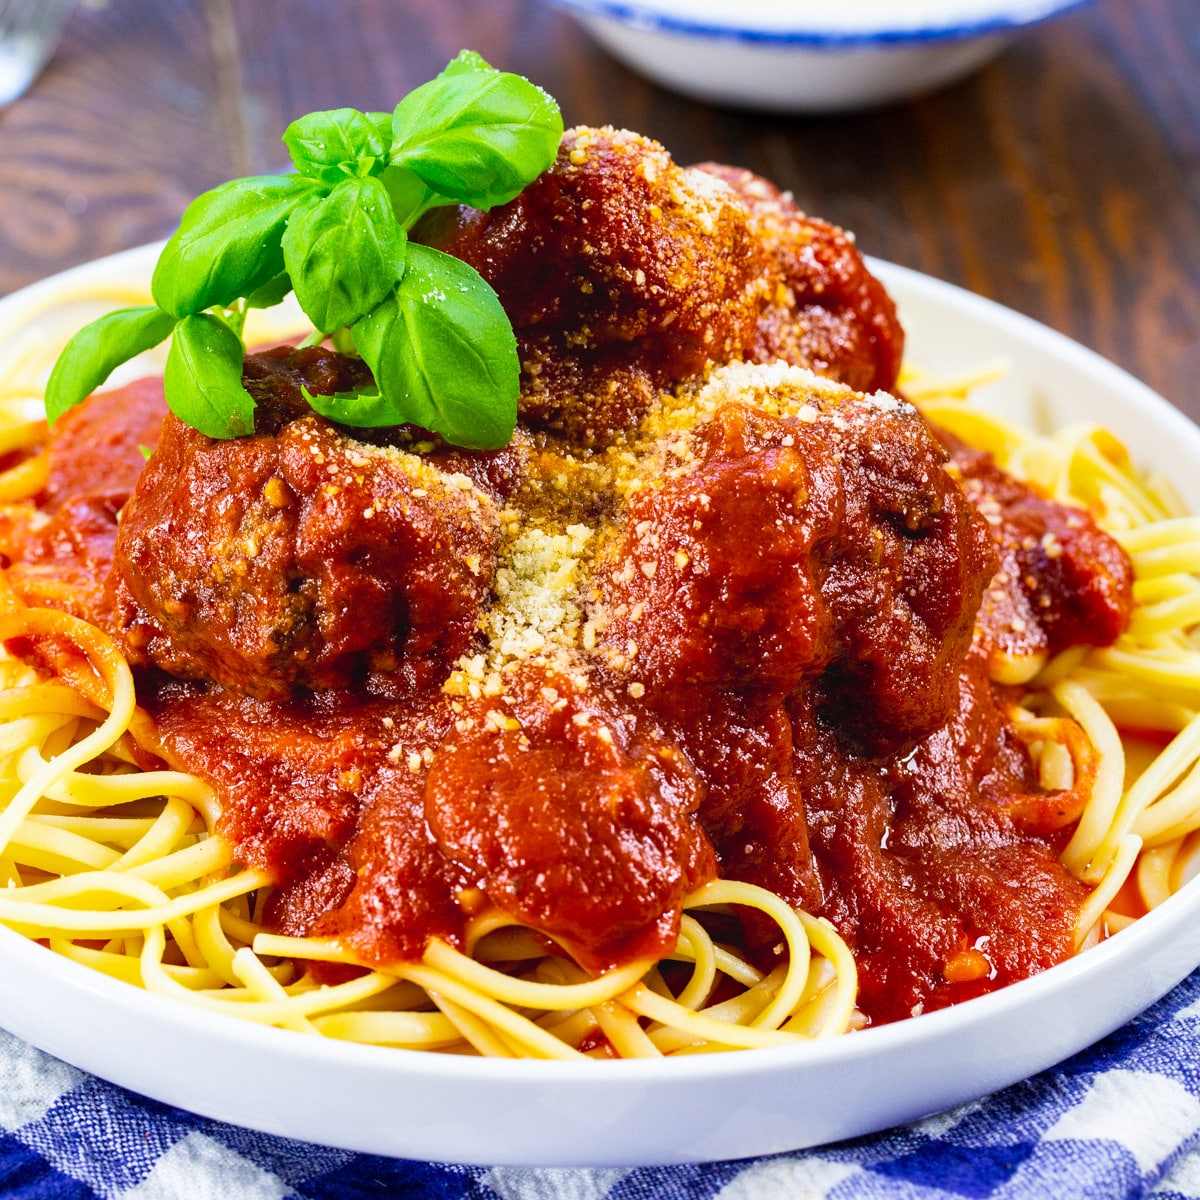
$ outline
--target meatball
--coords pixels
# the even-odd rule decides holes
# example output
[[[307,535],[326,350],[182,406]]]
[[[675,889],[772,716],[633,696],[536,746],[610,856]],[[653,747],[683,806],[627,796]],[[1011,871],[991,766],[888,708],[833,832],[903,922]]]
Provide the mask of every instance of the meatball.
[[[522,415],[530,422],[586,443],[601,443],[636,423],[651,408],[657,391],[702,373],[715,363],[780,358],[866,389],[893,386],[903,337],[886,293],[868,273],[850,237],[829,224],[804,218],[790,201],[755,177],[721,168],[681,168],[658,143],[623,130],[580,128],[567,132],[555,164],[515,200],[486,214],[467,209],[444,210],[422,228],[421,235],[475,267],[496,290],[515,327],[524,368]]]
[[[976,611],[995,562],[986,527],[945,468],[945,453],[915,410],[887,394],[865,396],[793,368],[739,366],[717,373],[695,401],[694,426],[669,459],[650,468],[630,499],[627,521],[601,557],[598,573],[606,618],[602,638],[614,656],[633,655],[639,677],[654,687],[705,686],[754,693],[760,703],[783,701],[804,685],[817,690],[820,711],[874,750],[893,749],[929,732],[947,719],[957,703],[958,673],[970,645]]]
[[[982,594],[997,565],[986,523],[964,495],[946,462],[945,452],[917,410],[888,396],[856,397],[852,394],[828,406],[824,415],[841,467],[846,509],[820,590],[835,625],[835,654],[819,685],[821,714],[872,752],[898,752],[943,724],[958,707],[960,673],[969,651]]]
[[[693,433],[686,462],[633,494],[620,532],[601,564],[600,577],[607,615],[602,639],[617,653],[634,646],[637,671],[655,686],[710,685],[786,696],[824,667],[832,650],[832,623],[819,591],[828,544],[838,531],[844,507],[841,478],[828,441],[814,427],[793,419],[781,419],[748,404],[731,403],[722,407]]]
[[[980,615],[981,631],[992,654],[991,670],[1009,682],[1022,682],[1034,674],[1049,656],[1073,645],[1109,645],[1126,629],[1133,604],[1133,571],[1128,557],[1116,541],[1099,528],[1089,512],[1060,504],[1001,470],[989,454],[971,448],[946,431],[939,431],[961,480],[964,493],[985,517],[1001,562],[983,600]]]
[[[286,403],[276,400],[278,432],[224,441],[210,439],[168,416],[162,438],[122,516],[110,580],[116,631],[133,663],[154,665],[181,678],[207,679],[260,698],[286,698],[299,688],[331,688],[383,673],[394,676],[390,687],[429,686],[471,645],[493,574],[498,533],[497,503],[464,473],[445,470],[417,453],[359,442],[313,414],[287,420]]]
[[[904,341],[893,303],[880,281],[870,273],[850,233],[799,210],[790,198],[767,180],[747,170],[706,163],[701,169],[726,182],[746,205],[751,232],[768,253],[785,286],[772,289],[770,304],[760,313],[754,344],[746,349],[746,357],[763,363],[777,359],[803,366],[864,392],[894,389],[900,369]]]

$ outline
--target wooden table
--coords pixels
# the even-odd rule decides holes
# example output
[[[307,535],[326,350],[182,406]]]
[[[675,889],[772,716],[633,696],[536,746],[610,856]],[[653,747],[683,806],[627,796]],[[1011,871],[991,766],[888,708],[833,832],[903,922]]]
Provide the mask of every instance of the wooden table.
[[[572,20],[531,0],[157,0],[89,0],[73,16],[58,56],[28,94],[0,114],[0,294],[90,258],[167,235],[193,195],[231,176],[287,168],[279,136],[289,120],[309,110],[342,106],[389,110],[403,93],[435,73],[465,44],[499,66],[531,76],[559,99],[568,123],[619,124],[657,137],[683,162],[711,159],[745,164],[793,191],[802,207],[855,231],[865,251],[955,282],[1030,314],[1116,360],[1200,420],[1200,3],[1190,0],[1098,0],[1024,34],[1002,57],[962,84],[912,103],[860,115],[792,120],[721,110],[676,97],[642,80],[594,46]]]

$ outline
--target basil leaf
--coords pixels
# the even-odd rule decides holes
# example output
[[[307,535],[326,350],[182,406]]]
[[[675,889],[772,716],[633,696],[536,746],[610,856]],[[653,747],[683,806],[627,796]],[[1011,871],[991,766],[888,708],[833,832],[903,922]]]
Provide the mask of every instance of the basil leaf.
[[[391,138],[390,124],[385,127],[370,115],[351,108],[309,113],[290,124],[282,137],[297,171],[312,178],[332,183],[346,177],[361,174],[360,165],[368,170],[388,154]]]
[[[176,318],[153,306],[138,306],[110,312],[79,330],[70,340],[55,363],[49,378],[45,394],[47,420],[53,423],[68,409],[81,402],[106,380],[117,366],[165,340],[176,324]]]
[[[376,128],[386,147],[390,150],[392,135],[392,112],[370,112],[365,114],[367,118]]]
[[[509,201],[554,162],[563,130],[561,114],[556,104],[546,93],[522,77],[493,70],[480,56],[464,52],[433,80],[414,90],[397,105],[393,117],[392,165],[407,168],[448,202],[461,202],[483,210]]]
[[[152,294],[159,307],[179,318],[215,306],[229,307],[236,299],[250,294],[284,271],[280,240],[289,217],[300,203],[314,194],[314,182],[295,176],[262,176],[232,181],[199,196],[185,211],[180,226],[161,253],[152,278]]]
[[[302,388],[303,397],[314,411],[330,420],[340,424],[357,428],[393,427],[405,423],[406,418],[390,397],[386,396],[377,388],[354,392],[325,395],[311,395],[306,388]]]
[[[393,404],[401,419],[431,430],[455,445],[476,449],[493,449],[508,443],[516,423],[520,370],[514,333],[494,291],[472,267],[440,251],[411,242],[407,272],[389,297],[353,328],[356,343],[375,376],[378,389]]]
[[[403,270],[407,234],[395,221],[387,190],[378,178],[369,177],[361,179],[345,179],[326,196],[300,209],[288,223],[282,238],[283,258],[300,306],[319,331],[325,332],[357,321],[386,295]]]
[[[248,308],[268,309],[274,307],[282,302],[292,290],[291,280],[285,272],[268,281],[246,296],[245,301]]]
[[[467,49],[462,49],[457,56],[448,63],[440,74],[447,76],[466,74],[493,74],[497,71],[478,52]]]
[[[243,344],[223,321],[209,313],[184,317],[176,327],[164,373],[164,388],[168,407],[186,424],[213,438],[229,438],[253,433],[255,402],[242,383]]]
[[[426,206],[432,194],[423,181],[411,172],[401,168],[389,166],[380,173],[379,177],[389,194],[395,219],[406,228],[411,228]]]

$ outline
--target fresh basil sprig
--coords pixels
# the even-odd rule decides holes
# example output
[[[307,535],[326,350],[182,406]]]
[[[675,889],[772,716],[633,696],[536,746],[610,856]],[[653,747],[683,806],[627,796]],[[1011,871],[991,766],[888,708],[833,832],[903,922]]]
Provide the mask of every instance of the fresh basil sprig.
[[[562,135],[562,116],[552,98],[520,76],[496,71],[474,52],[463,51],[435,78],[404,97],[391,114],[342,109],[308,114],[291,124],[283,136],[295,169],[294,173],[234,180],[196,198],[161,254],[152,279],[153,306],[119,310],[88,325],[70,340],[51,373],[45,397],[51,422],[91,393],[117,366],[174,334],[163,380],[168,405],[180,419],[209,436],[225,439],[253,432],[254,402],[242,384],[243,326],[247,309],[274,306],[291,291],[315,328],[312,342],[330,336],[341,347],[352,343],[375,374],[374,389],[328,397],[307,397],[313,409],[342,424],[361,427],[416,423],[456,445],[491,449],[507,443],[515,424],[520,371],[512,327],[493,290],[471,266],[408,238],[409,229],[432,207],[463,203],[482,210],[510,201],[552,163]]]
[[[479,404],[479,393],[507,394],[511,364],[516,361],[516,340],[507,321],[503,332],[493,324],[495,293],[470,266],[436,249],[415,243],[409,247],[407,271],[387,298],[351,327],[360,354],[372,370],[376,383],[374,392],[341,394],[330,397],[304,395],[313,409],[334,421],[365,426],[390,426],[405,422],[440,431],[440,425],[470,429],[476,446],[502,446],[510,439],[515,421],[515,391],[512,408]]]

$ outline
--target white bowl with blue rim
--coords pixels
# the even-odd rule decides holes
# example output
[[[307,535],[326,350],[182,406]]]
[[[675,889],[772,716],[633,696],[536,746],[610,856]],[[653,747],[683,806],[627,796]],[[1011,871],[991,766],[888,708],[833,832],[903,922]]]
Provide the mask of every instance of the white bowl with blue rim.
[[[668,88],[708,102],[783,112],[837,112],[882,105],[936,89],[963,77],[995,55],[1021,30],[1087,1],[1083,0],[548,0],[552,5],[572,13],[612,55]]]

